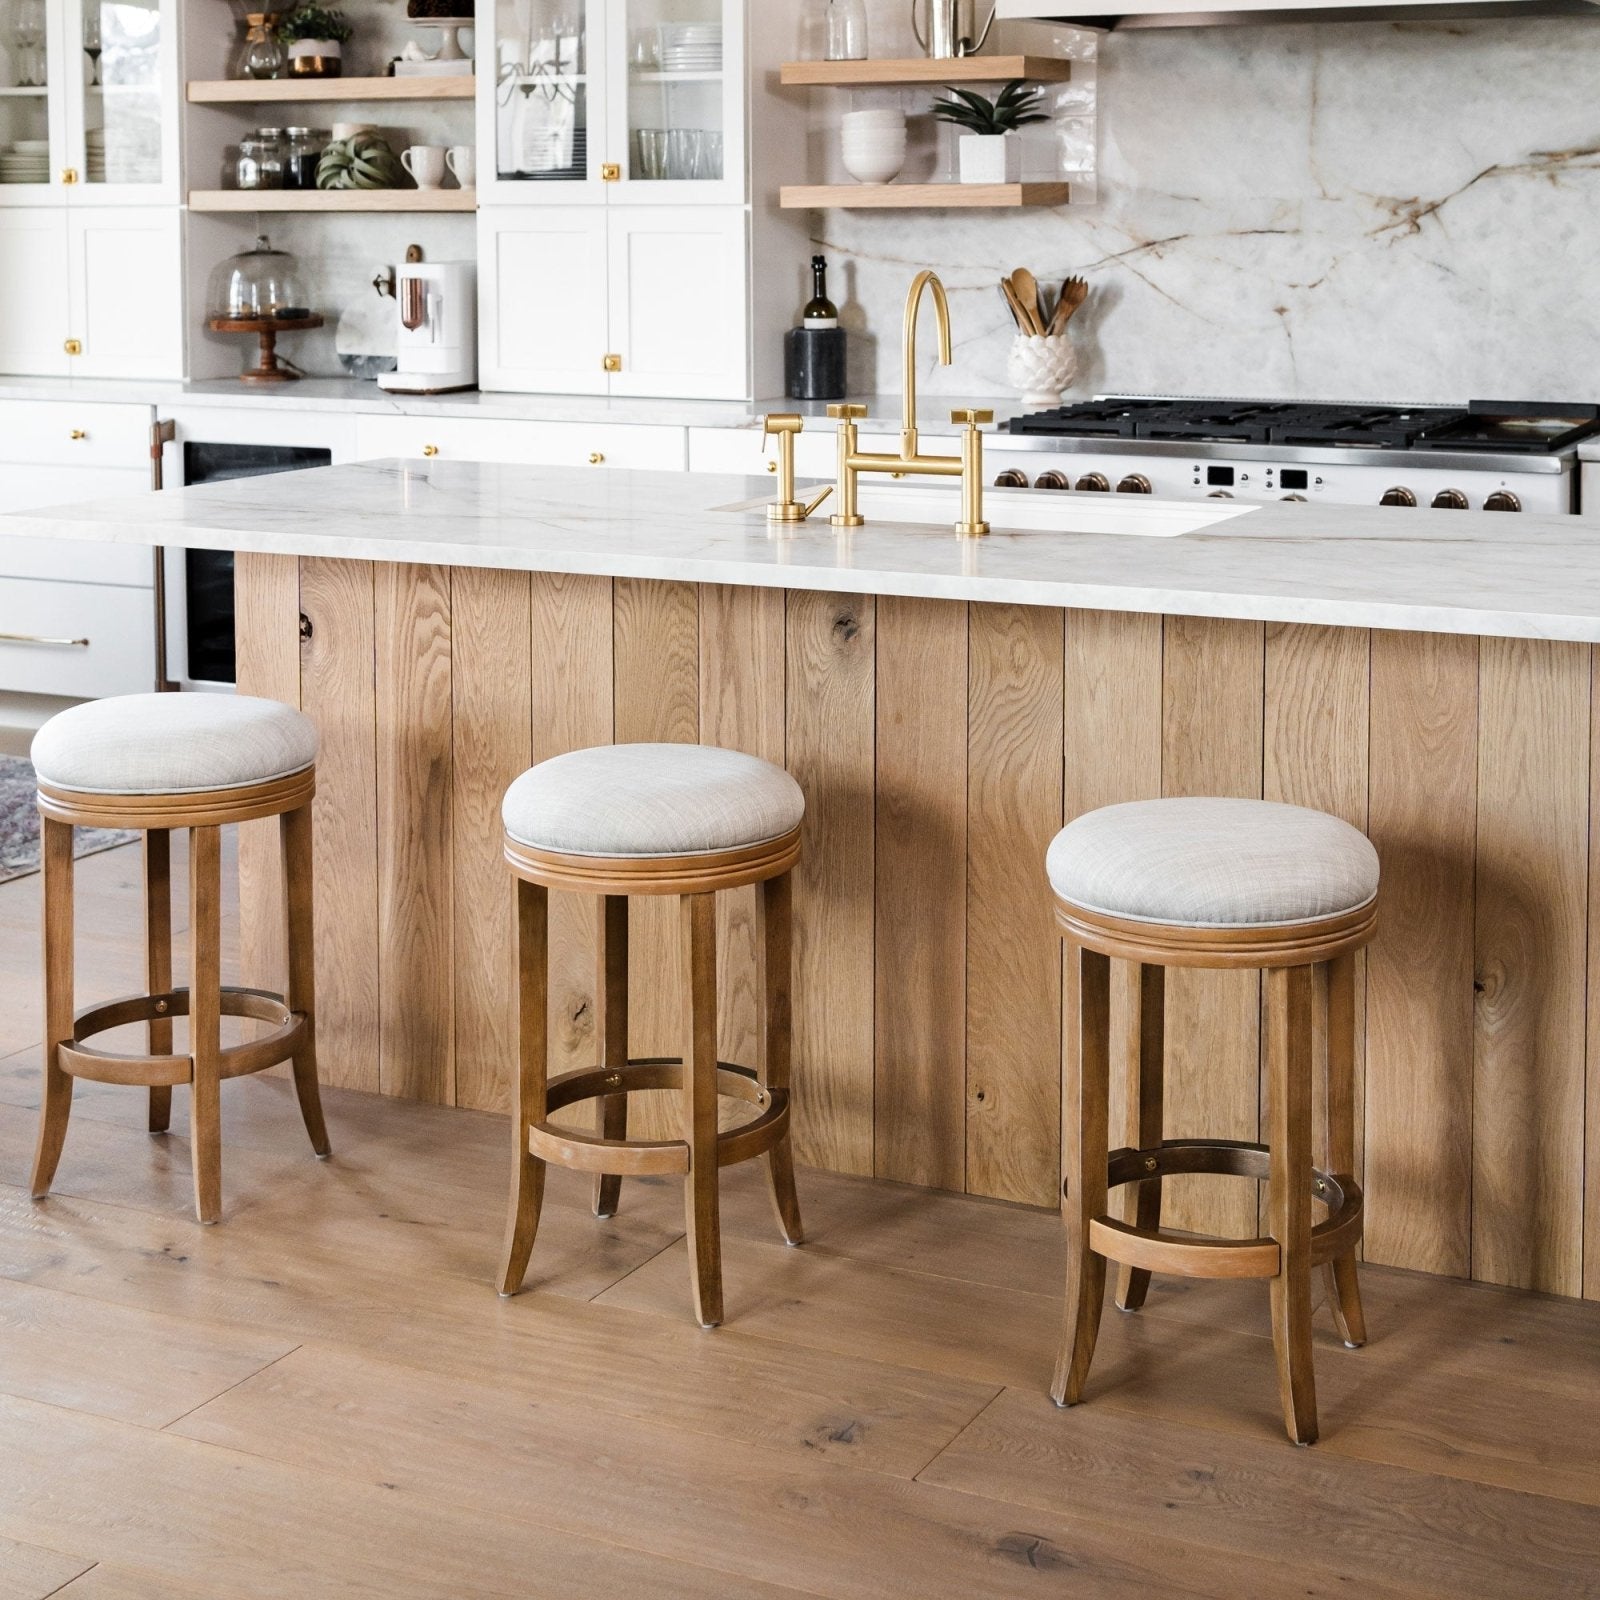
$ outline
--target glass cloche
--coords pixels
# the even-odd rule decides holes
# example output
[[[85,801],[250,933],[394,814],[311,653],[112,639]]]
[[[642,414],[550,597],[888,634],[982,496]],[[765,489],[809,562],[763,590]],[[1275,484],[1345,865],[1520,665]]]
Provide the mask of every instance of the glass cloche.
[[[208,287],[208,317],[218,320],[302,322],[312,315],[311,300],[293,255],[272,247],[266,235],[258,236],[252,248],[222,261],[211,274]]]

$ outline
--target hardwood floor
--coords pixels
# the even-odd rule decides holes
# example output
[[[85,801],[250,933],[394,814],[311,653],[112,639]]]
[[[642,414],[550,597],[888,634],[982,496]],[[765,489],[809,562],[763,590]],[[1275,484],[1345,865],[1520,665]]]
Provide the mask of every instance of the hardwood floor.
[[[1299,1452],[1282,1440],[1264,1293],[1255,1285],[1162,1283],[1135,1318],[1108,1311],[1086,1405],[1063,1413],[1047,1401],[1062,1278],[1057,1220],[1045,1211],[803,1170],[806,1246],[782,1246],[756,1163],[724,1173],[725,1326],[708,1334],[691,1324],[677,1183],[630,1181],[615,1221],[595,1222],[582,1178],[554,1172],[526,1294],[505,1302],[493,1293],[506,1176],[502,1117],[330,1090],[331,1162],[311,1159],[289,1081],[268,1075],[224,1088],[224,1224],[203,1230],[191,1218],[185,1094],[175,1094],[173,1135],[150,1138],[139,1092],[80,1086],[55,1194],[35,1205],[24,1191],[37,1097],[37,878],[0,890],[0,1600],[281,1600],[284,1596],[451,1600],[485,1597],[1017,1597],[1463,1597],[1600,1596],[1600,1306],[1367,1267],[1363,1278],[1373,1342],[1347,1352],[1316,1317],[1322,1443]],[[119,850],[80,864],[82,1000],[131,989],[138,979],[137,851]]]

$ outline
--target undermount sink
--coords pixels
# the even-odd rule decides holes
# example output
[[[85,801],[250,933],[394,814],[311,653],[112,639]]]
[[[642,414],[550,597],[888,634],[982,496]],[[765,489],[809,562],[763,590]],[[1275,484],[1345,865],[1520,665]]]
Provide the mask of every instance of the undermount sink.
[[[1125,535],[1143,537],[1174,537],[1205,530],[1258,508],[1251,505],[1197,504],[1135,496],[1116,496],[1071,492],[985,489],[985,515],[994,533],[1035,532]],[[873,481],[863,478],[859,491],[860,509],[869,526],[875,522],[954,524],[960,510],[960,488],[955,481],[934,484]],[[833,502],[831,496],[818,510],[814,520],[825,520]],[[765,502],[752,500],[728,509],[753,510]],[[810,499],[817,487],[801,487],[801,497]]]

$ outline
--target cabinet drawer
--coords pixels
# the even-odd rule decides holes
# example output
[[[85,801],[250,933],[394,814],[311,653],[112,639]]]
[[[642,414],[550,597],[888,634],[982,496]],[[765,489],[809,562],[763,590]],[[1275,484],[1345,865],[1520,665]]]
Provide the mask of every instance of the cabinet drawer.
[[[150,691],[155,681],[155,636],[152,598],[148,591],[100,585],[0,579],[0,690],[83,698]],[[73,640],[67,644],[35,641]]]
[[[148,406],[111,403],[41,402],[0,400],[0,463],[7,463],[143,469],[147,482],[152,411]],[[70,498],[87,498],[82,493]]]
[[[457,418],[361,417],[357,425],[357,446],[361,459],[437,457],[442,460],[476,461],[528,465],[578,466],[588,464],[629,468],[682,471],[686,463],[685,430],[679,427],[602,423],[483,421]]]
[[[153,580],[153,553],[148,547],[110,543],[11,537],[4,520],[0,518],[0,578],[39,578],[75,582],[151,587]],[[75,469],[57,466],[28,466],[0,463],[0,513],[19,512],[48,506],[150,492],[145,471],[103,468]]]

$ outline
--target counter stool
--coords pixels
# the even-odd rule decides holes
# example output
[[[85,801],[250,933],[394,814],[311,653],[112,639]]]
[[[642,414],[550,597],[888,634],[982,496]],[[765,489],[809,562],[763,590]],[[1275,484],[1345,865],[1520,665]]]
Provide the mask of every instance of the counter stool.
[[[520,1008],[520,1064],[512,1120],[514,1161],[501,1295],[520,1290],[535,1238],[548,1162],[596,1175],[595,1214],[614,1215],[622,1176],[684,1173],[691,1283],[696,1319],[707,1328],[722,1320],[718,1168],[764,1154],[780,1227],[788,1244],[803,1240],[789,1139],[791,869],[798,858],[805,798],[783,770],[753,756],[709,746],[640,743],[581,750],[543,762],[518,778],[504,796],[505,856],[517,878]],[[548,891],[552,888],[599,896],[597,1066],[547,1079]],[[628,896],[678,896],[681,975],[689,1017],[684,1057],[628,1060]],[[759,883],[757,945],[763,1013],[759,1062],[755,1069],[717,1061],[715,894]],[[661,1142],[627,1138],[627,1095],[649,1089],[681,1090],[683,1137]],[[596,1135],[553,1125],[549,1114],[585,1100],[598,1100]],[[718,1094],[760,1107],[753,1121],[718,1134]]]
[[[1311,1444],[1317,1435],[1311,1332],[1311,1269],[1325,1264],[1335,1325],[1350,1348],[1366,1341],[1354,1255],[1362,1233],[1363,1200],[1354,1178],[1354,957],[1374,932],[1379,876],[1377,854],[1363,834],[1336,818],[1302,808],[1254,800],[1192,798],[1119,804],[1081,816],[1056,835],[1045,861],[1061,930],[1076,967],[1078,1050],[1069,1053],[1063,1087],[1068,1258],[1065,1324],[1051,1395],[1062,1406],[1080,1402],[1097,1338],[1108,1258],[1124,1265],[1120,1307],[1131,1312],[1142,1305],[1152,1271],[1201,1278],[1270,1279],[1272,1329],[1286,1430],[1293,1442]],[[1167,966],[1266,971],[1268,1143],[1163,1137],[1163,996]],[[1268,1235],[1246,1240],[1184,1236],[1160,1231],[1161,1179],[1179,1173],[1225,1174],[1263,1181],[1268,1185]],[[1130,1146],[1108,1152],[1109,1004],[1110,957],[1139,964],[1138,1042],[1129,1097]],[[1326,1167],[1312,1167],[1313,982],[1326,989]],[[1133,1226],[1106,1215],[1108,1187],[1140,1184]],[[1326,1219],[1312,1226],[1313,1201],[1326,1207]]]
[[[75,1077],[150,1088],[149,1127],[153,1134],[168,1129],[172,1085],[190,1084],[194,1185],[198,1220],[215,1223],[221,1212],[220,1082],[291,1060],[301,1111],[317,1156],[329,1154],[316,1073],[313,988],[311,811],[318,737],[310,721],[284,704],[252,697],[173,693],[134,695],[81,704],[48,721],[32,742],[42,828],[46,1029],[43,1098],[32,1184],[35,1199],[47,1194],[64,1144]],[[73,830],[77,826],[141,830],[144,836],[147,993],[74,1013]],[[220,826],[273,816],[281,818],[289,963],[286,995],[221,985]],[[172,988],[170,830],[189,829],[191,985]],[[148,1055],[116,1054],[87,1043],[100,1032],[136,1021],[148,1024]],[[272,1030],[248,1042],[223,1046],[219,1022],[224,1015],[267,1023]],[[173,1017],[189,1016],[189,1055],[173,1054]]]

